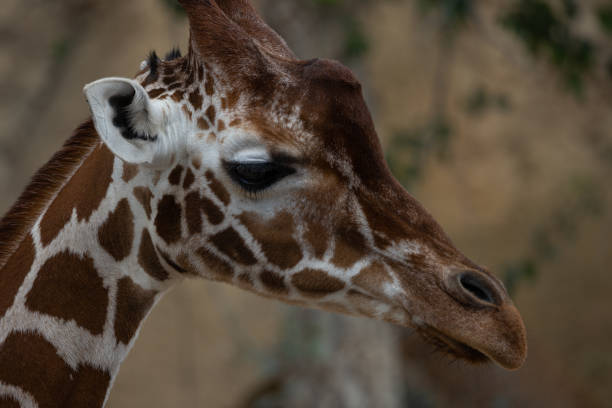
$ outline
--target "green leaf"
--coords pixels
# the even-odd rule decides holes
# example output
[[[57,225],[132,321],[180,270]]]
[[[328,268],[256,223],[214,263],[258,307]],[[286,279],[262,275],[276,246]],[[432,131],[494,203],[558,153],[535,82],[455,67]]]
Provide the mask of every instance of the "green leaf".
[[[345,26],[344,56],[348,59],[353,59],[361,57],[366,54],[369,48],[369,43],[362,26],[357,20],[351,18],[347,22]]]
[[[577,97],[582,95],[584,78],[590,71],[595,59],[595,47],[590,40],[573,33],[567,19],[558,16],[548,3],[538,0],[517,0],[508,11],[500,19],[500,24],[518,36],[523,42],[529,51],[536,57],[545,56],[562,77],[568,89]],[[566,13],[571,13],[571,10],[566,9]]]
[[[530,282],[535,280],[538,274],[538,269],[536,263],[531,259],[523,259],[509,264],[504,268],[503,277],[504,283],[508,292],[511,296],[515,294],[519,284],[526,281]]]
[[[600,26],[608,35],[612,35],[612,5],[607,5],[605,6],[601,6],[597,11],[597,15],[599,22]]]

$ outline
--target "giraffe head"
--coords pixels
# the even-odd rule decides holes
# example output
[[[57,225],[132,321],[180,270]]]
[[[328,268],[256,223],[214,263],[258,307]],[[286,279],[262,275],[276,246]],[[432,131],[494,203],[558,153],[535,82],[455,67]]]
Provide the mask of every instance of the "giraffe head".
[[[100,137],[117,157],[152,177],[148,194],[154,202],[148,213],[157,250],[175,270],[226,282],[290,303],[376,318],[415,328],[424,337],[455,356],[476,362],[492,360],[509,369],[521,367],[526,355],[526,333],[520,316],[499,279],[461,254],[426,210],[397,183],[388,168],[358,81],[346,67],[329,60],[298,61],[282,39],[260,19],[246,0],[181,0],[190,20],[191,36],[189,55],[182,57],[174,51],[163,61],[153,54],[135,79],[107,78],[88,85],[85,90]]]

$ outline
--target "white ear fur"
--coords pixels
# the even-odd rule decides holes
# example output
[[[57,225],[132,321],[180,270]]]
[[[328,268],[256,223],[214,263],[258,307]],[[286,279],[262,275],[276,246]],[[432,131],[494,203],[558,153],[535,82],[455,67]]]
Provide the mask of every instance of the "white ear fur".
[[[146,164],[157,167],[163,164],[164,160],[161,156],[162,146],[167,145],[166,136],[162,131],[165,117],[160,101],[151,100],[142,86],[134,80],[122,78],[104,78],[84,86],[84,91],[91,110],[95,128],[106,145],[116,156],[129,163],[138,164]],[[125,105],[120,108],[124,110],[124,115],[129,123],[127,127],[117,123],[118,108],[111,103],[111,98],[123,97]]]

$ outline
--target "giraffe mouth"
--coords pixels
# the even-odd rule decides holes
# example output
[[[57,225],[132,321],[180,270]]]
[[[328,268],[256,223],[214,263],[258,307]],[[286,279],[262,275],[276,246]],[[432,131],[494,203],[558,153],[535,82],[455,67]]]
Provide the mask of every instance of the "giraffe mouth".
[[[465,360],[475,364],[483,364],[491,361],[489,357],[482,352],[462,342],[451,337],[428,325],[417,328],[417,330],[424,339],[436,347],[437,351],[450,355],[456,358]]]

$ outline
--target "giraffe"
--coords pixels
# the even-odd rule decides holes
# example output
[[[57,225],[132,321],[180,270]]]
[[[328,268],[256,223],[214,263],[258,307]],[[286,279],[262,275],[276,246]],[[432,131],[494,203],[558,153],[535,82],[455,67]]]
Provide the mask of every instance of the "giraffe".
[[[475,363],[492,361],[508,369],[518,369],[526,359],[527,345],[523,321],[499,279],[461,254],[430,214],[395,181],[384,161],[380,144],[358,82],[349,70],[337,62],[320,59],[299,61],[282,38],[262,21],[248,0],[180,0],[190,23],[190,47],[185,57],[176,49],[161,60],[154,52],[143,62],[135,78],[103,78],[83,88],[92,115],[41,170],[0,223],[0,406],[5,407],[103,407],[119,367],[134,343],[142,322],[167,290],[185,278],[197,277],[231,284],[260,295],[296,305],[373,318],[412,328],[448,353]]]

